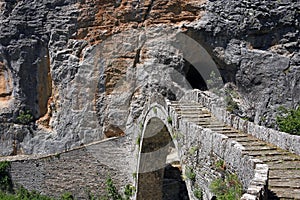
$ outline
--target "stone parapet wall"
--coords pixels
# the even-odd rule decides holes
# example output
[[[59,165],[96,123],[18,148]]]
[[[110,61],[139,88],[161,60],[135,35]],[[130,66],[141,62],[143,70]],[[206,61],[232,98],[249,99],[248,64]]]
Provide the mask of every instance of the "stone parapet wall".
[[[187,157],[190,148],[197,147],[198,151],[196,156],[194,156],[186,161],[195,169],[198,185],[205,186],[207,187],[202,187],[206,196],[205,199],[210,199],[212,195],[209,189],[210,182],[217,178],[218,178],[218,172],[213,170],[214,158],[211,153],[213,153],[216,157],[225,161],[227,170],[237,174],[247,193],[243,195],[242,199],[266,199],[268,172],[268,166],[264,164],[258,159],[254,159],[246,154],[243,153],[244,147],[237,142],[232,140],[226,136],[201,127],[193,123],[184,120],[180,120],[175,123],[182,135],[185,135],[184,139],[179,139],[178,143],[182,145],[180,154],[182,158]],[[171,108],[170,112],[174,113]],[[177,118],[177,115],[172,117]]]
[[[191,92],[184,98],[198,102],[202,104],[211,111],[214,116],[228,125],[246,133],[250,134],[255,137],[266,142],[273,144],[281,148],[289,151],[298,155],[300,155],[300,136],[288,134],[289,133],[282,132],[269,128],[261,126],[230,113],[227,111],[225,106],[219,106],[223,103],[219,101],[215,95],[209,92],[205,92],[197,90],[194,90]]]
[[[128,144],[125,137],[121,138],[114,138],[84,146],[65,152],[59,154],[44,156],[19,156],[7,157],[0,159],[0,161],[6,160],[11,162],[10,173],[14,186],[17,187],[21,185],[29,190],[34,190],[50,196],[57,197],[66,192],[71,192],[76,199],[86,199],[89,192],[93,194],[102,195],[105,193],[106,181],[109,176],[112,178],[117,188],[123,189],[127,184],[133,184],[132,169],[135,166],[130,162],[131,155],[125,147]]]
[[[219,158],[224,160],[228,169],[238,175],[240,181],[241,181],[246,192],[241,199],[246,200],[267,199],[268,175],[269,170],[268,165],[265,164],[260,160],[247,155],[242,151],[245,149],[242,145],[226,136],[216,132],[214,132],[209,129],[204,129],[190,122],[177,122],[176,126],[181,130],[186,130],[186,134],[188,134],[187,141],[187,146],[189,147],[194,146],[190,143],[198,143],[200,146],[200,150],[196,162],[211,162],[201,158],[210,157],[212,152]],[[195,90],[186,94],[182,101],[198,101],[206,107],[209,108],[216,117],[222,120],[224,118],[212,111],[217,110],[216,105],[213,100],[206,96],[206,93]],[[239,127],[227,124],[238,129]],[[205,192],[209,194],[209,191]]]

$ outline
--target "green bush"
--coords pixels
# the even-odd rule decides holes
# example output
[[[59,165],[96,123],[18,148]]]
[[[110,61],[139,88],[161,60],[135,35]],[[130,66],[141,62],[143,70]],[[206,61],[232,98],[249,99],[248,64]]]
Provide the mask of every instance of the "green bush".
[[[191,167],[187,166],[185,169],[185,176],[189,179],[193,181],[195,181],[196,175],[194,172],[194,171]]]
[[[3,200],[54,200],[54,199],[41,194],[35,191],[33,191],[29,192],[28,190],[23,187],[20,187],[14,194],[5,192],[4,191],[0,192],[0,199]]]
[[[218,200],[233,200],[240,199],[240,198],[242,194],[242,186],[238,179],[237,175],[233,174],[227,174],[224,179],[220,178],[217,179],[213,181],[212,182],[210,185],[210,189],[216,196]]]
[[[3,200],[18,200],[16,196],[12,194],[5,193],[0,191],[0,199]]]
[[[73,200],[74,199],[73,195],[69,192],[66,192],[61,196],[61,200]]]
[[[226,166],[225,168],[225,164],[224,160],[217,160],[215,163],[216,168],[221,170],[225,170]]]
[[[289,110],[281,106],[279,109],[279,110],[282,114],[278,116],[277,115],[276,121],[280,130],[281,131],[296,135],[300,135],[300,106],[296,109],[295,110],[291,109]]]
[[[30,111],[26,110],[28,111],[23,111],[22,109],[19,113],[18,118],[17,116],[17,121],[20,123],[25,125],[28,124],[33,121],[33,116]]]
[[[8,192],[12,192],[13,187],[12,184],[12,183],[9,172],[8,173],[8,169],[10,166],[10,162],[6,161],[2,161],[1,163],[0,161],[0,190],[3,191]]]
[[[119,193],[112,180],[109,176],[106,181],[106,186],[107,196],[109,199],[118,200],[123,200],[122,196]]]
[[[15,199],[22,200],[53,200],[53,198],[47,197],[49,196],[41,195],[39,192],[35,191],[29,191],[23,187],[20,187],[16,192],[15,197],[17,198]]]
[[[128,184],[128,185],[125,186],[125,191],[124,192],[125,198],[126,200],[130,200],[130,199],[134,194],[136,190],[134,186]]]
[[[203,194],[202,190],[201,190],[197,188],[193,190],[193,193],[196,198],[200,200],[204,199],[203,198]]]
[[[233,100],[231,96],[226,96],[225,99],[226,105],[226,109],[227,111],[232,113],[234,110],[239,110],[238,104],[234,101]]]

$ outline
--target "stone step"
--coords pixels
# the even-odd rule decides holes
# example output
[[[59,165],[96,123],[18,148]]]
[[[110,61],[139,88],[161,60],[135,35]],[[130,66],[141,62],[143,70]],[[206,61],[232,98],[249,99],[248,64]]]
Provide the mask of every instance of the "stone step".
[[[268,162],[269,169],[286,169],[297,170],[300,174],[300,161],[282,161],[284,162],[279,163],[281,162],[273,163],[275,162]]]
[[[226,127],[222,127],[220,128],[210,128],[211,130],[215,132],[226,131],[231,131],[232,129],[233,128]]]
[[[197,120],[201,119],[202,118],[209,118],[212,116],[208,114],[199,114],[195,115],[183,114],[184,115],[180,114],[179,117],[180,118],[184,118],[193,119],[193,118]]]
[[[193,113],[198,112],[196,113],[201,112],[206,113],[210,113],[209,111],[204,108],[200,108],[196,107],[198,108],[194,107],[190,107],[192,108],[175,108],[175,111],[178,112],[182,112],[187,113],[185,112]]]
[[[178,119],[187,119],[191,122],[197,123],[201,121],[201,119],[207,118],[205,119],[208,119],[212,117],[208,115],[206,116],[196,116],[198,117],[192,116],[179,116]]]
[[[188,106],[190,107],[186,106],[172,106],[175,110],[176,111],[208,111],[205,107],[201,106]]]
[[[209,124],[205,125],[201,125],[202,127],[211,129],[212,128],[226,128],[226,126],[221,124]]]
[[[216,121],[214,121],[216,120],[212,117],[210,118],[200,118],[198,119],[199,123],[221,123]]]
[[[176,105],[172,104],[170,105],[176,109],[192,109],[190,108],[197,109],[206,109],[206,108],[199,104],[200,105]]]
[[[200,114],[194,115],[196,114],[189,114],[191,115],[184,114],[186,115],[181,115],[182,117],[187,118],[208,118],[212,116],[209,114]]]
[[[234,138],[235,141],[237,138],[247,138],[248,136],[247,135],[239,134],[240,133],[236,134],[235,133],[231,134],[223,134],[225,135],[229,138],[232,138],[230,139]]]
[[[204,110],[200,108],[190,108],[188,109],[176,108],[175,111],[176,112],[180,114],[181,113],[198,113],[196,114],[201,113],[210,113],[206,110]]]
[[[228,127],[222,130],[215,131],[215,132],[220,133],[225,135],[230,134],[241,134],[243,133],[233,130],[235,129],[231,129]],[[214,129],[213,127],[212,129]],[[245,133],[244,135],[246,135]],[[229,129],[231,130],[228,130]]]
[[[233,129],[227,130],[228,129],[224,130],[215,131],[217,132],[225,135],[226,134],[239,134],[241,133]]]
[[[269,150],[277,150],[277,149],[276,147],[268,146],[264,145],[266,146],[246,146],[248,147],[244,146],[245,147],[245,151],[260,151],[264,150],[262,151]]]
[[[277,150],[262,150],[260,151],[245,151],[245,153],[246,153],[250,156],[251,156],[255,157],[259,159],[263,157],[268,157],[280,155],[287,155],[288,153],[281,152]]]
[[[267,146],[267,144],[259,141],[253,141],[249,140],[251,141],[239,141],[239,143],[245,147],[251,146],[255,147],[253,146],[257,147],[262,146]]]
[[[269,188],[269,190],[271,190],[277,197],[275,198],[271,198],[274,199],[291,200],[300,199],[300,191],[298,189],[288,188],[279,188],[273,187],[275,188]]]
[[[208,128],[215,132],[222,134],[235,141],[239,142],[245,149],[243,153],[258,159],[267,164],[269,168],[269,189],[271,194],[274,194],[274,198],[270,195],[268,199],[277,199],[276,195],[281,199],[300,199],[300,157],[296,155],[260,140],[248,134],[244,134],[244,133],[226,125],[218,120],[210,114],[208,110],[206,110],[200,104],[192,105],[186,104],[179,109],[180,105],[179,103],[176,107],[177,111],[182,114],[182,118],[184,118],[204,128]],[[201,113],[200,109],[205,111]],[[198,116],[203,116],[201,118]]]
[[[269,184],[270,188],[275,188],[273,187],[282,188],[290,188],[299,189],[299,195],[300,193],[300,179],[269,179]]]
[[[298,158],[294,158],[292,157],[288,154],[283,154],[285,155],[278,155],[270,157],[261,157],[260,160],[267,164],[270,162],[281,161],[291,161],[296,160],[300,161],[299,160]]]
[[[205,121],[201,121],[198,123],[196,124],[201,126],[204,125],[225,125],[225,124],[218,122],[217,122],[213,120],[203,120]]]
[[[170,104],[173,105],[181,105],[179,106],[186,105],[188,106],[193,105],[198,105],[202,106],[202,104],[195,102],[191,101],[193,102],[183,102],[175,101],[171,101]]]
[[[256,138],[248,137],[244,137],[242,138],[237,138],[234,140],[240,143],[241,142],[254,142],[258,140]]]
[[[198,112],[192,111],[194,112],[187,112],[189,111],[185,112],[187,111],[182,112],[181,111],[177,112],[178,115],[187,116],[195,116],[210,115],[211,116],[209,112],[205,112],[201,111],[202,112]]]
[[[299,170],[290,170],[276,169],[272,169],[270,170],[269,171],[269,179],[280,179],[284,178],[283,179],[287,178],[292,179],[300,179],[300,174]]]

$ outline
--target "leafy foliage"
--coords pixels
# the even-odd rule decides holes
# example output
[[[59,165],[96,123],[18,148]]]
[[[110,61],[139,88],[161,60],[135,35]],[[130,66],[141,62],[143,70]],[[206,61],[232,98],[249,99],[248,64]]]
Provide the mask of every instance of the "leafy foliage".
[[[61,200],[73,200],[74,199],[73,195],[69,192],[64,193],[61,197]]]
[[[233,174],[227,174],[224,179],[220,178],[217,179],[213,181],[212,182],[210,186],[210,190],[215,194],[218,200],[233,200],[240,199],[240,198],[242,194],[242,186],[237,177],[237,175]]]
[[[170,124],[172,124],[172,119],[169,115],[167,118],[167,122]]]
[[[216,168],[221,170],[225,170],[226,167],[225,164],[224,160],[217,160],[215,164]]]
[[[203,194],[202,190],[201,190],[197,188],[193,190],[193,193],[196,198],[200,200],[204,199],[203,198]]]
[[[279,110],[282,114],[282,116],[277,116],[276,120],[280,130],[281,131],[296,135],[300,135],[300,105],[297,109],[293,110],[294,109],[289,110],[281,106],[279,109]]]
[[[10,162],[6,161],[2,161],[4,162],[0,162],[0,190],[2,191],[6,191],[11,192],[12,190],[12,182],[9,174],[8,169],[10,166]]]
[[[198,147],[196,146],[194,146],[189,149],[189,154],[194,155],[195,153],[198,149]]]
[[[33,191],[29,192],[28,190],[23,187],[21,187],[17,190],[16,194],[16,198],[18,199],[27,200],[53,200],[52,198],[42,195],[39,193],[35,191]],[[65,200],[64,198],[63,200]]]
[[[227,104],[226,109],[227,111],[232,113],[234,110],[238,110],[239,109],[238,105],[233,99],[230,95],[227,95],[225,98],[226,106]]]
[[[128,185],[125,186],[125,192],[124,190],[125,199],[128,200],[129,200],[131,196],[133,196],[136,190],[134,186],[128,184]]]
[[[33,121],[33,116],[30,111],[26,110],[28,111],[22,111],[22,109],[19,113],[19,116],[17,117],[17,121],[20,123],[25,125],[31,123],[29,122]]]
[[[15,193],[16,194],[6,193],[4,192],[0,192],[0,199],[3,200],[53,200],[55,199],[42,195],[39,193],[35,191],[30,192],[26,189],[24,187],[20,187]],[[64,200],[66,199],[61,199]]]
[[[107,178],[106,183],[106,188],[107,194],[109,199],[116,200],[122,200],[122,196],[119,193],[113,182],[111,178],[109,178],[111,177]]]
[[[111,178],[109,176],[106,181],[106,189],[107,193],[106,196],[103,196],[99,199],[104,200],[129,200],[132,195],[133,195],[135,191],[135,187],[130,185],[126,185],[125,188],[124,195],[120,194],[113,182]]]
[[[187,166],[185,170],[185,176],[189,179],[193,181],[195,181],[196,175],[194,172],[194,171],[191,167]]]
[[[234,98],[238,98],[238,94],[237,93],[234,89],[233,86],[229,85],[225,90],[225,97],[226,109],[227,111],[232,113],[238,110],[239,110],[239,106],[238,106],[237,102],[234,101]]]
[[[138,145],[139,147],[141,140],[141,135],[140,133],[137,137],[136,141],[136,145]]]

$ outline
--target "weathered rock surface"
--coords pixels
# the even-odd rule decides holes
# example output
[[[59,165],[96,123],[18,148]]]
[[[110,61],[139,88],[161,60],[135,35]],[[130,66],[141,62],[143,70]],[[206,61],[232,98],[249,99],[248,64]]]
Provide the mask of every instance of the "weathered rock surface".
[[[139,1],[135,0],[95,1],[49,0],[51,1],[0,1],[0,121],[1,155],[48,153],[58,152],[107,137],[129,135],[136,128],[133,124],[139,118],[148,97],[157,91],[172,100],[179,99],[187,88],[191,88],[185,82],[185,76],[193,87],[192,81],[201,82],[197,87],[202,89],[207,87],[201,78],[195,75],[190,79],[192,61],[188,61],[186,53],[170,44],[176,40],[176,35],[181,32],[186,34],[202,45],[215,62],[220,71],[224,81],[236,83],[242,103],[242,114],[258,123],[270,126],[274,125],[276,112],[280,105],[291,108],[299,105],[300,93],[299,88],[300,76],[299,72],[300,54],[299,28],[300,18],[298,1],[234,1],[154,0]],[[18,119],[21,110],[29,111],[35,119],[27,125],[22,125]],[[198,54],[192,49],[190,54]]]
[[[299,10],[299,1],[277,1],[261,2],[248,0],[250,1],[210,1],[206,7],[206,14],[199,20],[188,25],[192,37],[197,38],[204,45],[214,58],[222,72],[225,81],[233,81],[236,83],[248,110],[246,113],[251,113],[247,117],[263,125],[274,127],[277,109],[281,105],[288,108],[296,108],[299,104],[299,81],[300,76],[299,65],[299,49],[300,45],[299,34],[300,19]]]

